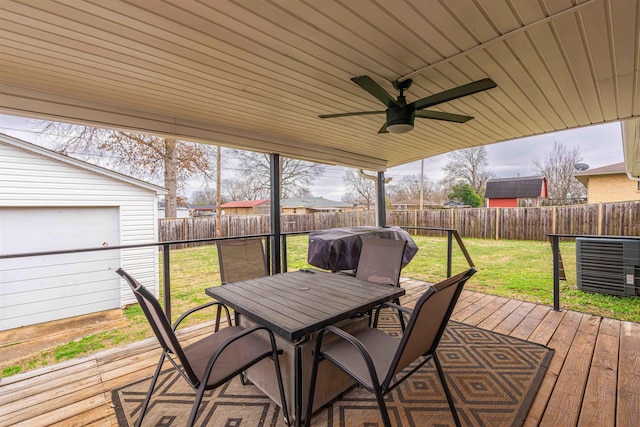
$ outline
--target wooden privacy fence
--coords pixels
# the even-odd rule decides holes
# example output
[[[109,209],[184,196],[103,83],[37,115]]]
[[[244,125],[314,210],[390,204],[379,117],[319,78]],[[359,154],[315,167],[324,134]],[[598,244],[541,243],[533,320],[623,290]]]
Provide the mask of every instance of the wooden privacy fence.
[[[387,225],[394,226],[445,228],[456,228],[462,237],[493,239],[532,240],[547,240],[547,234],[562,234],[640,236],[640,201],[631,202],[584,205],[544,207],[448,209],[432,209],[420,211],[387,211]],[[159,219],[159,241],[189,240],[271,233],[269,215],[249,215],[245,216],[221,216],[221,236],[215,235],[217,217],[176,218]],[[282,233],[319,230],[331,228],[370,225],[375,224],[375,212],[361,212],[301,214],[281,215]],[[421,235],[434,232],[421,231]]]

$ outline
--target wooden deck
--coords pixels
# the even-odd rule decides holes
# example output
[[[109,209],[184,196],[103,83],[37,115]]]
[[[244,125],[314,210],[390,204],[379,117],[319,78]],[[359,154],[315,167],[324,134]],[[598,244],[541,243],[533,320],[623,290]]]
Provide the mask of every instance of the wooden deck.
[[[454,320],[545,345],[555,350],[554,356],[525,423],[526,426],[572,426],[625,427],[637,426],[640,418],[640,324],[619,321],[571,311],[556,312],[545,306],[468,291],[464,291],[453,315]],[[50,425],[79,426],[117,426],[110,390],[151,375],[160,354],[154,340],[146,341],[114,349],[7,378],[0,379],[0,426],[16,425],[33,427]],[[402,282],[407,291],[402,304],[410,307],[427,285],[423,282],[409,280]],[[196,340],[208,328],[198,327],[188,330],[184,335],[185,340]]]

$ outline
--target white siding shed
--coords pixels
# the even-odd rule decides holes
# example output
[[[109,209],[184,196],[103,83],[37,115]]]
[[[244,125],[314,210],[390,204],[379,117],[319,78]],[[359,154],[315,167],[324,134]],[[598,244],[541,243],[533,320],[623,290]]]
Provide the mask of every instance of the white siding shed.
[[[59,154],[47,149],[0,133],[0,331],[8,329],[120,307],[136,301],[126,283],[114,272],[119,266],[130,272],[158,296],[158,248],[117,249],[15,258],[6,256],[16,254],[93,248],[157,242],[157,197],[168,192],[164,188],[75,159]]]

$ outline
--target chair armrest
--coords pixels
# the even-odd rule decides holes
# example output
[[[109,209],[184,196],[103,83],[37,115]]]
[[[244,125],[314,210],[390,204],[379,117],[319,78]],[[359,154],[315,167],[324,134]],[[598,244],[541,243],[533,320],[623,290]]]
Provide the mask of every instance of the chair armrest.
[[[379,384],[375,366],[366,348],[357,338],[343,330],[334,326],[327,326],[319,332],[317,339],[316,352],[321,353],[321,344],[323,336],[326,331],[332,332],[353,346],[360,354],[366,365],[372,380],[372,384]],[[364,384],[361,384],[367,388],[369,387]]]
[[[389,303],[384,303],[376,307],[373,321],[372,326],[375,328],[377,328],[380,311],[383,308],[391,308],[397,310],[401,313],[408,314],[410,317],[414,310],[404,307],[397,304],[388,302]]]
[[[275,357],[283,352],[277,348],[274,335],[272,331],[265,327],[260,325],[255,325],[244,329],[227,338],[221,343],[218,346],[210,358],[205,370],[205,374],[202,378],[208,378],[216,361],[228,346],[240,339],[259,330],[265,330],[268,334],[272,350],[272,356]],[[242,368],[227,375],[227,379],[222,380],[225,382],[245,369],[243,366]]]
[[[382,308],[392,308],[401,311],[406,314],[411,315],[413,312],[413,310],[406,307],[404,307],[394,303],[384,303],[377,307],[377,310],[380,310]]]
[[[224,308],[226,315],[228,324],[231,325],[229,310],[224,304],[214,301],[212,301],[193,308],[187,311],[180,316],[173,324],[172,328],[175,332],[180,323],[184,320],[190,315],[205,308],[213,306],[218,306],[218,311],[216,317],[216,325],[218,326],[219,322],[220,308]]]

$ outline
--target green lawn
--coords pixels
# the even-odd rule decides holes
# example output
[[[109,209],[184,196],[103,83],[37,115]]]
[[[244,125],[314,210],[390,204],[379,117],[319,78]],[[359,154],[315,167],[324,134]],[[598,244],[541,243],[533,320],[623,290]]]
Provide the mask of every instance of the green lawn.
[[[479,272],[466,284],[466,289],[553,306],[553,281],[551,248],[548,242],[466,239],[464,242]],[[139,307],[135,305],[124,310],[128,325],[117,330],[111,330],[88,336],[70,343],[64,343],[51,350],[42,351],[25,359],[0,362],[1,376],[5,376],[135,341],[151,336],[151,331]],[[173,318],[190,308],[208,301],[203,288],[219,284],[219,272],[215,245],[171,251],[171,297]],[[640,297],[619,297],[582,292],[576,289],[575,252],[575,242],[563,242],[560,247],[568,282],[561,282],[560,304],[562,308],[640,323]],[[419,250],[411,263],[402,271],[402,276],[430,282],[436,282],[446,277],[446,238],[413,236]],[[288,265],[290,270],[307,267],[307,235],[287,238]],[[466,261],[454,242],[453,261],[454,273],[467,268]],[[212,317],[210,312],[196,315],[186,324],[192,324]]]

